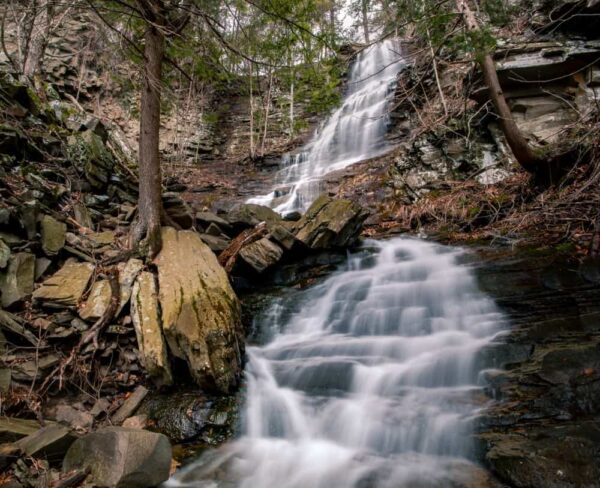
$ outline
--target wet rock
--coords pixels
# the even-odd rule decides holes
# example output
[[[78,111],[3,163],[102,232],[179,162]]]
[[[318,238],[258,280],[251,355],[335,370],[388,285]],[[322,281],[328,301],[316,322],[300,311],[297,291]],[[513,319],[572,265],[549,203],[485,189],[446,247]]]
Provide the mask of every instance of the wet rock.
[[[287,251],[291,251],[298,242],[294,234],[287,229],[284,225],[278,224],[274,224],[269,227],[269,239],[275,242]]]
[[[175,393],[148,396],[138,411],[144,414],[153,425],[155,429],[169,437],[175,443],[199,441],[212,446],[218,445],[231,436],[234,431],[238,416],[239,401],[236,397],[228,396],[208,397],[201,392]]]
[[[36,259],[34,277],[36,281],[42,276],[43,276],[48,269],[52,262],[49,258],[41,257]]]
[[[283,249],[265,237],[244,247],[240,251],[240,256],[243,261],[259,274],[270,268],[279,262],[283,256]]]
[[[323,249],[349,246],[356,242],[360,234],[363,222],[368,215],[359,206],[348,200],[334,199],[322,194],[311,206],[301,220],[295,224],[296,238],[312,249]]]
[[[205,234],[218,237],[222,235],[223,233],[219,226],[211,222],[205,232]]]
[[[22,300],[33,292],[34,275],[35,265],[35,255],[23,252],[14,254],[10,257],[7,267],[4,271],[0,273],[0,281],[1,303],[3,307],[8,307],[17,302]]]
[[[10,249],[2,239],[0,239],[0,269],[5,269],[9,261],[10,253],[11,255]]]
[[[82,263],[78,262],[73,259],[69,259],[60,270],[45,281],[33,294],[34,301],[42,305],[53,308],[64,308],[75,307],[80,300],[85,290],[94,271],[94,266],[89,263]]]
[[[229,246],[230,242],[229,240],[222,237],[213,236],[208,234],[199,234],[201,239],[215,254],[219,254],[223,251]]]
[[[254,204],[238,204],[231,209],[226,216],[227,221],[229,222],[236,232],[240,232],[245,229],[252,228],[262,222],[275,223],[282,221],[282,217],[277,213],[268,207]]]
[[[302,214],[301,213],[297,211],[286,213],[283,218],[286,221],[291,222],[295,222],[301,219],[302,218]]]
[[[109,280],[101,280],[95,282],[86,301],[79,307],[79,314],[82,319],[92,321],[98,320],[100,318],[106,313],[110,304],[112,294]]]
[[[159,296],[162,313],[163,328],[171,353],[187,362],[192,376],[198,385],[227,393],[233,390],[238,384],[243,350],[241,339],[240,308],[239,302],[229,282],[228,276],[218,262],[214,254],[194,231],[180,231],[167,227],[162,231],[163,247],[155,261],[158,269],[159,283]]]
[[[48,215],[44,215],[40,223],[42,244],[42,248],[46,255],[51,256],[56,254],[63,248],[65,244],[67,227],[65,223],[59,221]]]
[[[137,279],[133,287],[131,307],[131,315],[143,364],[147,373],[153,380],[157,386],[170,385],[173,381],[167,350],[162,331],[158,299],[158,292],[154,275],[150,272],[142,272]]]
[[[169,477],[171,462],[171,447],[166,436],[139,429],[132,429],[116,427],[109,427],[97,431],[75,441],[67,453],[63,463],[63,471],[68,472],[73,470],[89,468],[92,482],[99,486],[114,488],[148,488],[158,486]]]

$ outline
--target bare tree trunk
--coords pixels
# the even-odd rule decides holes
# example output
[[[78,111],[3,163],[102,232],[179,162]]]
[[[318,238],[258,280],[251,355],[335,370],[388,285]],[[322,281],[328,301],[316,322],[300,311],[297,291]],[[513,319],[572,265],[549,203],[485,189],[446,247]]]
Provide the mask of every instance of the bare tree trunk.
[[[161,217],[163,213],[161,179],[161,171],[159,151],[160,113],[162,67],[165,45],[165,37],[159,26],[165,26],[160,17],[153,15],[147,27],[145,38],[143,78],[143,86],[141,94],[141,105],[139,147],[139,187],[138,220],[133,229],[131,243],[134,247],[145,236],[149,258],[155,257],[161,249]],[[152,13],[159,12],[160,6]]]
[[[294,136],[294,101],[295,96],[294,92],[295,88],[295,73],[292,68],[292,76],[290,88],[290,107],[289,111],[290,131],[290,140],[292,140]]]
[[[250,126],[250,158],[253,159],[255,158],[254,137],[254,109],[253,86],[253,71],[252,66],[249,62],[249,70],[250,74],[249,79],[250,101],[250,122],[249,120]]]
[[[491,99],[494,105],[500,119],[500,124],[509,146],[520,165],[527,171],[531,173],[535,173],[539,171],[542,161],[534,152],[516,124],[501,87],[494,62],[490,54],[486,53],[479,62],[483,73],[485,83],[489,91]],[[470,8],[467,0],[456,0],[456,5],[459,12],[462,13],[465,24],[469,31],[479,31],[479,25],[472,10]]]
[[[365,43],[369,44],[370,42],[369,34],[368,13],[368,0],[362,0],[362,20]]]
[[[24,56],[23,67],[23,72],[24,76],[31,78],[40,71],[44,54],[46,49],[50,32],[50,27],[53,8],[51,3],[48,0],[45,5],[37,5],[38,2],[33,2],[32,24],[26,44],[26,52]]]
[[[269,77],[269,82],[267,95],[265,107],[265,118],[264,122],[263,135],[261,143],[261,156],[264,156],[265,152],[265,147],[267,135],[268,127],[268,122],[270,111],[271,99],[273,79],[273,72],[270,68]]]

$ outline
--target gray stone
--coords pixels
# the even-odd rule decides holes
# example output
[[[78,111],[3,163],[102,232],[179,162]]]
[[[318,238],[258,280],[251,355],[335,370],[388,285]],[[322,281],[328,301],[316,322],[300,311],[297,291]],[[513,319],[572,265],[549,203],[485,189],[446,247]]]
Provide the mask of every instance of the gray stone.
[[[230,245],[230,240],[226,239],[222,237],[218,237],[207,234],[199,234],[200,239],[215,253],[218,254],[226,249]]]
[[[169,478],[172,451],[170,444],[166,436],[139,429],[131,429],[119,427],[109,427],[97,431],[77,440],[68,451],[63,463],[63,472],[81,469],[90,468],[92,482],[99,486],[110,488],[145,488],[156,487]]]
[[[57,220],[51,216],[47,215],[44,215],[41,220],[40,224],[41,230],[42,248],[47,255],[51,256],[56,254],[63,248],[65,244],[67,227],[65,223]]]
[[[226,393],[233,391],[239,382],[243,349],[240,315],[240,304],[230,284],[228,276],[217,260],[214,254],[194,231],[180,231],[167,227],[162,230],[163,247],[155,262],[158,269],[159,283],[159,296],[162,313],[163,329],[171,352],[176,356],[187,361],[192,376],[199,386],[213,389]]]
[[[85,290],[94,271],[94,266],[89,263],[82,263],[78,262],[73,259],[69,259],[60,270],[49,278],[32,294],[35,301],[49,307],[60,307],[64,308],[77,306]]]
[[[82,430],[87,430],[91,428],[94,421],[94,417],[91,413],[77,409],[69,405],[59,405],[56,409],[55,420],[60,423],[66,423],[74,429],[79,431]]]
[[[11,370],[7,368],[0,368],[0,394],[6,394],[9,392],[11,383]]]
[[[92,229],[93,225],[93,222],[89,211],[86,206],[82,203],[75,203],[73,206],[74,217],[77,223],[83,227]]]
[[[8,307],[14,303],[22,300],[33,292],[35,261],[35,257],[33,254],[24,252],[11,255],[7,268],[0,275],[0,291],[2,294],[1,301],[2,307]]]
[[[205,228],[207,228],[212,224],[216,224],[220,229],[231,237],[232,227],[227,221],[222,218],[211,212],[197,212],[196,215],[196,221]]]
[[[273,223],[282,221],[282,217],[270,208],[255,204],[238,204],[232,208],[226,217],[228,222],[232,225],[234,229],[238,232],[245,229],[254,227],[262,222]]]
[[[269,238],[278,244],[286,250],[290,251],[298,241],[293,233],[288,230],[284,225],[280,224],[274,224],[269,227]]]
[[[176,223],[184,229],[192,228],[195,222],[191,209],[181,198],[178,193],[172,192],[167,192],[163,194],[163,206],[168,216]]]
[[[69,428],[56,424],[52,424],[46,426],[27,436],[15,442],[15,444],[22,452],[28,456],[43,456],[52,461],[60,461],[75,439]]]
[[[9,442],[13,442],[37,432],[40,428],[40,423],[34,420],[4,417],[0,417],[0,444]]]
[[[281,259],[283,255],[283,250],[276,244],[272,242],[267,238],[263,238],[244,247],[240,251],[240,256],[244,262],[245,262],[254,269],[257,273],[261,273],[278,263]]]
[[[150,272],[142,272],[138,277],[133,287],[131,307],[131,315],[135,330],[142,361],[147,373],[158,386],[169,385],[173,382],[166,345],[162,331],[158,298],[158,292],[154,275]]]
[[[219,226],[213,223],[211,223],[206,230],[205,233],[212,236],[218,237],[222,235],[223,233]]]
[[[131,416],[137,409],[148,393],[148,390],[144,387],[140,385],[135,390],[123,403],[116,413],[112,416],[111,420],[113,424],[117,425],[122,423],[125,419]]]
[[[35,262],[34,277],[36,281],[42,276],[44,275],[44,274],[52,263],[53,262],[49,259],[45,257],[39,257],[41,258],[37,258]]]
[[[362,225],[368,214],[361,209],[358,205],[348,200],[334,199],[322,194],[311,206],[301,220],[295,224],[296,238],[312,249],[323,249],[345,247],[354,243],[358,238],[362,229]]]

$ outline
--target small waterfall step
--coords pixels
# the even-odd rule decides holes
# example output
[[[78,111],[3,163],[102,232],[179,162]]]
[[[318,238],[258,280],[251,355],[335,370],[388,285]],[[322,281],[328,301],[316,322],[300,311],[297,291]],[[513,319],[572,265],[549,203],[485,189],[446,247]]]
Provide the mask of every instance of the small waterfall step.
[[[481,389],[477,384],[477,354],[503,326],[503,317],[492,300],[481,293],[468,267],[459,264],[462,251],[415,239],[399,238],[380,243],[370,242],[369,247],[378,249],[376,255],[350,258],[348,266],[319,285],[302,293],[299,310],[280,323],[271,323],[286,303],[277,303],[264,326],[279,330],[266,345],[250,348],[243,435],[216,452],[209,453],[178,473],[169,483],[169,487],[314,488],[372,488],[474,486],[469,476],[473,471],[472,421],[478,410]]]
[[[392,98],[398,73],[406,65],[399,40],[389,39],[368,47],[359,53],[350,70],[347,92],[341,104],[316,132],[310,143],[297,154],[284,157],[281,170],[277,176],[277,189],[268,194],[252,198],[247,202],[270,206],[282,214],[298,210],[306,210],[319,194],[321,189],[319,179],[327,173],[342,169],[354,163],[380,155],[389,149],[385,139],[389,118],[387,111]]]

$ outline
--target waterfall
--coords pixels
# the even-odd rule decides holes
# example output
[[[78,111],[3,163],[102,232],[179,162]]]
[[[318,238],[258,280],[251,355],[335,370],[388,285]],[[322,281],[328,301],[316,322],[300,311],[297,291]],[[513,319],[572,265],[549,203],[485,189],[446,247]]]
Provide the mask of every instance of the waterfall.
[[[321,191],[320,178],[327,173],[344,168],[354,163],[380,155],[389,149],[385,137],[389,118],[387,113],[393,96],[397,75],[405,63],[398,40],[386,40],[368,47],[358,54],[350,70],[347,92],[340,107],[330,116],[315,134],[309,144],[296,154],[288,154],[283,158],[282,167],[276,178],[279,184],[277,188],[267,195],[252,198],[248,202],[271,206],[277,211],[284,214],[296,210],[304,210],[311,204]]]
[[[462,251],[415,239],[398,238],[384,242],[367,242],[372,251],[350,258],[346,268],[304,293],[295,307],[277,302],[263,323],[273,335],[264,345],[249,348],[243,435],[222,449],[206,455],[180,472],[166,485],[170,487],[313,488],[384,488],[468,485],[473,452],[471,424],[478,410],[477,353],[500,330],[503,318],[492,300],[480,292],[468,266],[459,264]]]

